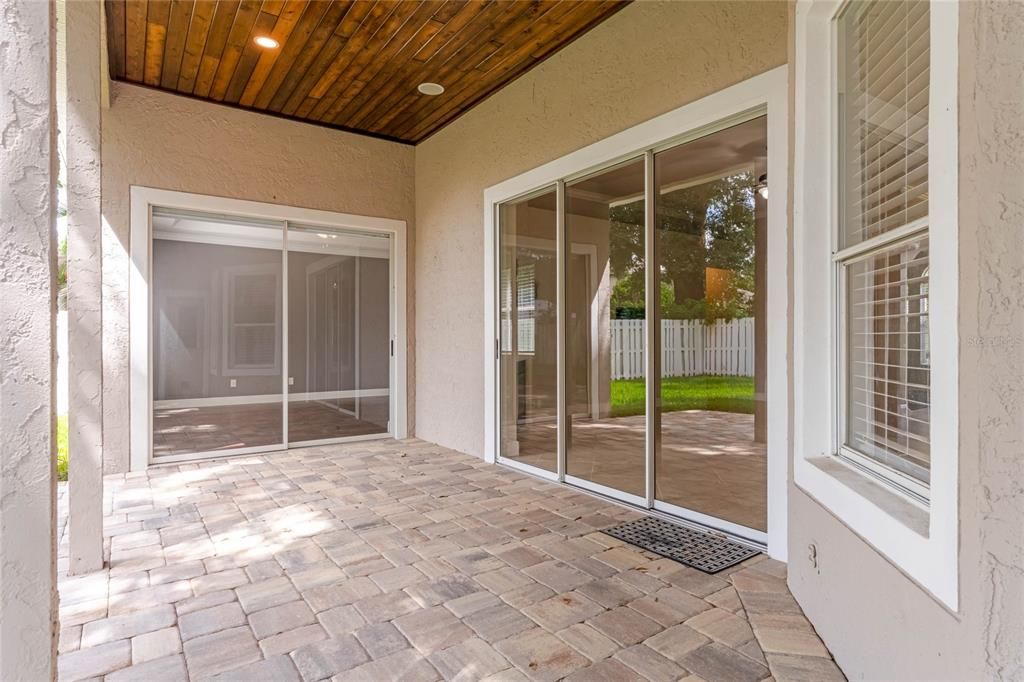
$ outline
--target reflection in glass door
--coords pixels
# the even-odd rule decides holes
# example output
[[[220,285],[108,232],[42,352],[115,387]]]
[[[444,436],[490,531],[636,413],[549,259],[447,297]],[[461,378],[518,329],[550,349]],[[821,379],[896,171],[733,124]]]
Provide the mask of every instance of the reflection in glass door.
[[[661,321],[660,436],[655,456],[655,500],[759,532],[767,530],[766,377],[766,202],[767,118],[763,116],[655,154],[656,200],[656,249],[659,278],[659,317]]]
[[[153,378],[153,454],[155,458],[202,452],[243,451],[283,445],[282,350],[283,333],[282,268],[283,224],[153,209],[152,222],[152,356]]]
[[[321,227],[292,224],[288,227],[288,368],[288,442],[292,444],[385,433],[389,427],[390,314],[389,237],[330,231]]]
[[[386,235],[356,233],[315,226],[154,208],[152,218],[151,323],[153,383],[152,459],[169,461],[216,454],[234,454],[280,449],[292,444],[310,444],[387,435],[391,429],[393,289],[390,261],[391,239]]]
[[[567,297],[566,382],[569,414],[566,437],[566,476],[641,498],[645,495],[645,434],[646,376],[643,346],[646,326],[644,292],[645,271],[644,160],[639,158],[565,185],[566,243],[570,253],[566,263],[566,289]]]
[[[500,436],[503,456],[551,472],[557,469],[557,321],[556,192],[552,188],[520,200],[502,205],[499,216],[499,286],[500,328],[499,332]]]
[[[548,476],[640,506],[676,514],[759,542],[767,536],[767,499],[767,116],[761,115],[685,143],[650,149],[634,159],[562,182],[536,194],[499,205],[497,214],[499,450],[501,461],[530,466]]]

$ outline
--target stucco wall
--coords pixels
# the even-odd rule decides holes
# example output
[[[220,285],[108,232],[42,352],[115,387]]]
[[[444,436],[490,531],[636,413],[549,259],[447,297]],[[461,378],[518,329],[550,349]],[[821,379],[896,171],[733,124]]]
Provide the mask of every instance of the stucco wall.
[[[128,344],[129,186],[134,185],[404,220],[408,223],[407,313],[409,346],[413,348],[415,312],[413,286],[415,272],[414,189],[414,151],[412,147],[224,107],[126,84],[112,84],[112,104],[103,117],[104,308],[104,459],[107,472],[124,471],[128,466],[129,418]],[[415,355],[409,352],[409,427],[414,428],[415,384]]]
[[[56,11],[51,3],[5,3],[0,28],[0,177],[0,559],[0,680],[56,680],[57,619],[56,482],[54,423],[56,285],[56,238],[57,122],[54,61],[56,37]]]
[[[629,6],[432,137],[416,147],[417,297],[421,303],[417,318],[417,436],[478,456],[483,453],[484,368],[482,359],[490,355],[483,333],[483,189],[631,126],[786,62],[787,9],[784,2],[639,2]]]
[[[959,78],[960,384],[960,610],[951,614],[808,496],[790,486],[790,587],[846,673],[853,679],[1021,679],[1024,675],[1024,351],[1024,133],[1024,82],[1020,77],[1024,51],[1024,4],[1017,2],[967,3],[960,4]],[[820,570],[815,571],[805,557],[809,542],[817,545]]]

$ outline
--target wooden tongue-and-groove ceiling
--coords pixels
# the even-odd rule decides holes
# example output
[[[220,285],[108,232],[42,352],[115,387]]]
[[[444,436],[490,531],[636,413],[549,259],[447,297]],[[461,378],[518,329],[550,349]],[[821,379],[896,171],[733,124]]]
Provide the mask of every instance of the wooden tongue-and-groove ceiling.
[[[111,78],[234,106],[409,143],[421,141],[536,64],[627,4],[619,0],[107,0],[108,52]],[[441,84],[446,90],[438,96],[421,95],[416,86],[425,82]],[[256,37],[272,37],[280,46],[268,49],[255,44]]]

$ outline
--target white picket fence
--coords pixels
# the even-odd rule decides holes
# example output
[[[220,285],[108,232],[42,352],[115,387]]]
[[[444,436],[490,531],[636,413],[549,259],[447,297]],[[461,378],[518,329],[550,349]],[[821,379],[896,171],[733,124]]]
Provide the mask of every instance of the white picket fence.
[[[754,318],[742,318],[729,321],[718,320],[708,326],[700,320],[663,320],[661,324],[662,344],[661,373],[663,377],[706,375],[754,376]],[[612,379],[630,379],[644,377],[644,332],[645,320],[611,320],[611,355]]]

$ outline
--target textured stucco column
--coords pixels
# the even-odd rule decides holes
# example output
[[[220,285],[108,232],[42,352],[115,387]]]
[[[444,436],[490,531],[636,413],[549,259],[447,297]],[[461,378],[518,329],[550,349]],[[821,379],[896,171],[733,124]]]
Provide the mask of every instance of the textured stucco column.
[[[67,115],[66,148],[68,212],[68,251],[69,447],[69,572],[76,575],[102,568],[102,501],[103,497],[102,374],[101,187],[101,3],[97,0],[79,0],[66,3],[66,33]]]
[[[960,381],[961,597],[965,623],[972,631],[966,639],[969,652],[980,659],[971,672],[979,679],[1006,680],[1024,679],[1024,363],[1024,79],[1024,4],[1018,1],[967,2],[960,5],[959,220],[960,246]]]
[[[45,2],[0,2],[0,288],[0,680],[41,682],[55,678],[57,602],[56,598],[54,409],[55,231],[56,126],[54,75],[55,18],[53,4]]]

